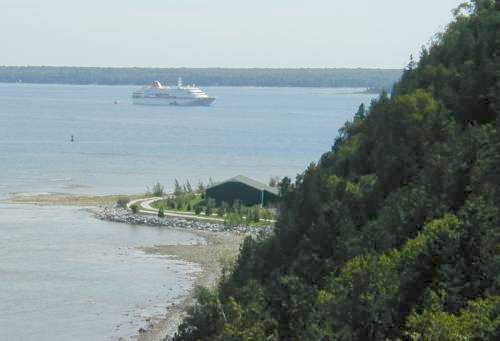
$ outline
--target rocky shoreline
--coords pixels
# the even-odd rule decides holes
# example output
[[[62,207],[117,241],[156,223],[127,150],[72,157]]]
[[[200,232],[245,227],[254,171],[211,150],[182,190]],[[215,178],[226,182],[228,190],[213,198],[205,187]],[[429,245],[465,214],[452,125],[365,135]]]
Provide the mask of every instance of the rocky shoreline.
[[[236,225],[236,226],[219,223],[179,217],[171,217],[167,216],[162,218],[153,215],[139,214],[135,214],[127,210],[119,208],[103,207],[105,208],[93,209],[90,210],[96,218],[103,220],[132,224],[156,226],[175,228],[186,229],[197,231],[224,232],[230,232],[255,236],[262,234],[269,234],[272,230],[271,226],[256,227],[250,226]]]

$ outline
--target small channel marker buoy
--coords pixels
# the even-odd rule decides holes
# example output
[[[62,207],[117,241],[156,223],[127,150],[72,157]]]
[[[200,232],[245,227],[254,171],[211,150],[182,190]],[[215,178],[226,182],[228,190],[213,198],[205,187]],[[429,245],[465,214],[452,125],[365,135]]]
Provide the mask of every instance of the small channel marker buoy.
[[[70,142],[74,142],[74,137],[75,136],[71,135]]]
[[[117,101],[116,99],[114,102],[115,105],[119,103],[118,99]]]

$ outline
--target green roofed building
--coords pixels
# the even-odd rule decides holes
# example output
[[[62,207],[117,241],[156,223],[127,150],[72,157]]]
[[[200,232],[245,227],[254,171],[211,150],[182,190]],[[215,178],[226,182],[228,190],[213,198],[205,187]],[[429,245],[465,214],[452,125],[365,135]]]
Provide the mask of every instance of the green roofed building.
[[[225,202],[231,205],[236,201],[248,206],[253,205],[260,205],[264,207],[271,206],[278,201],[279,197],[278,189],[264,184],[241,175],[240,175],[211,186],[206,189],[206,196],[215,200],[218,206],[223,202]]]

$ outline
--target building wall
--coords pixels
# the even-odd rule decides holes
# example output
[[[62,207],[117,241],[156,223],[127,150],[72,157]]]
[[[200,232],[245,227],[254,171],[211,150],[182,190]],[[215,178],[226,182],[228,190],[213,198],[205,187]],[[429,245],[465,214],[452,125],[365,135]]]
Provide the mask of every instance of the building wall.
[[[241,202],[245,205],[261,205],[261,191],[259,190],[239,182],[227,182],[207,189],[206,192],[207,197],[214,199],[218,205],[223,202],[225,202],[232,205],[235,200],[239,200]]]

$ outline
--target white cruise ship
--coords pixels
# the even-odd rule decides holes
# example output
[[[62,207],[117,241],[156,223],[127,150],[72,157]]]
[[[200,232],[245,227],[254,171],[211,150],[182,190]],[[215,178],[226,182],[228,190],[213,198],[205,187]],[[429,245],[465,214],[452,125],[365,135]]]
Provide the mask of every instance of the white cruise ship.
[[[143,105],[159,105],[182,106],[208,106],[214,102],[215,98],[209,96],[199,88],[194,85],[190,86],[183,86],[182,79],[179,78],[177,86],[174,87],[163,85],[158,81],[154,81],[152,84],[145,86],[141,89],[133,93],[133,103]]]

